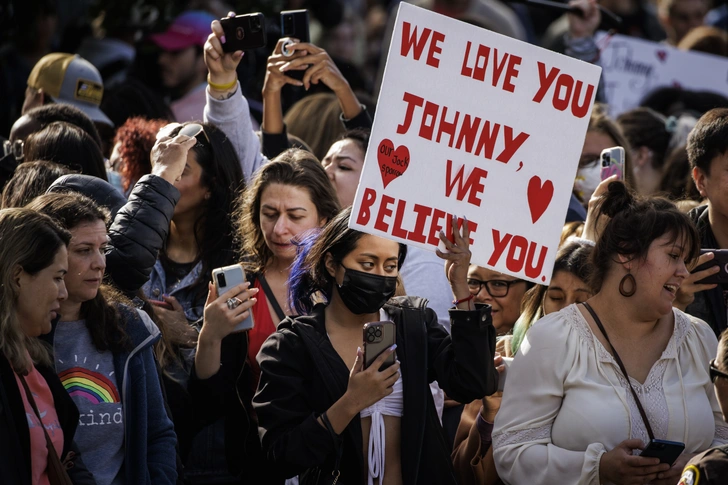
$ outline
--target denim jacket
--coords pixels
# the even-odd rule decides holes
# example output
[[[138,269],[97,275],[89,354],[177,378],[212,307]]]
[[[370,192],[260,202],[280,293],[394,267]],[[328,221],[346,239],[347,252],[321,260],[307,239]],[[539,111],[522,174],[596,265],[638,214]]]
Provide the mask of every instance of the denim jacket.
[[[197,280],[202,269],[202,262],[198,262],[194,267],[170,292],[167,296],[174,296],[183,308],[187,319],[191,322],[195,322],[201,319],[203,316],[205,297],[195,299],[197,295],[195,291],[194,284]],[[142,290],[148,299],[163,301],[162,297],[165,293],[166,286],[166,276],[161,261],[157,259],[150,276],[149,280],[143,285]]]

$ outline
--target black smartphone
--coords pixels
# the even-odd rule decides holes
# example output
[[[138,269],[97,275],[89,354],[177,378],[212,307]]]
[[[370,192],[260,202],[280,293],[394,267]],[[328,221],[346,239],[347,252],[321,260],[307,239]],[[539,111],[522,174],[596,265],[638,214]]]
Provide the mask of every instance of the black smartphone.
[[[293,10],[283,11],[280,13],[281,29],[281,37],[289,37],[296,38],[301,42],[310,43],[309,24],[309,19],[308,10],[304,9],[299,10]]]
[[[265,19],[262,13],[253,13],[224,18],[220,20],[226,39],[226,43],[222,44],[223,51],[228,53],[240,50],[252,50],[266,46],[266,38]]]
[[[713,266],[719,266],[720,270],[719,272],[711,275],[697,282],[699,284],[728,284],[728,250],[708,249],[701,249],[701,254],[708,252],[714,252],[714,258],[706,263],[700,265],[693,269],[692,273],[698,272],[709,268]]]
[[[671,467],[683,451],[685,447],[684,443],[672,441],[653,439],[648,444],[641,452],[639,456],[659,458],[661,463],[668,463]]]
[[[296,10],[282,11],[280,15],[281,27],[281,37],[289,37],[297,39],[301,42],[310,43],[309,22],[308,10],[304,9]],[[302,80],[306,70],[292,70],[285,73],[290,77],[298,80]],[[287,45],[283,45],[283,54],[287,56],[293,55],[287,51]]]
[[[368,368],[381,353],[388,349],[396,343],[396,328],[394,322],[388,321],[366,323],[363,327],[364,355],[364,367]],[[385,361],[379,370],[383,370],[395,363],[396,359],[395,353],[392,353]]]

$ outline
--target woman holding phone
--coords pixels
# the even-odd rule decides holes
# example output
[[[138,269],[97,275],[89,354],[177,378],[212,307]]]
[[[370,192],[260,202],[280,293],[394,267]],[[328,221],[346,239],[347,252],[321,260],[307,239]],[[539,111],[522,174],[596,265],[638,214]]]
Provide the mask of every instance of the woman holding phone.
[[[599,202],[599,213],[608,219],[593,248],[591,287],[601,289],[584,303],[574,304],[541,319],[529,329],[508,372],[508,380],[519,385],[508,386],[493,428],[493,449],[498,475],[507,483],[548,484],[562,482],[585,484],[628,483],[675,484],[686,462],[695,454],[728,441],[728,427],[724,424],[710,381],[708,364],[718,345],[712,330],[704,323],[672,307],[675,295],[689,273],[685,267],[697,257],[700,242],[692,222],[670,202],[662,198],[641,199],[630,193],[622,182],[612,182]],[[674,463],[637,455],[654,439],[682,442],[685,450]]]
[[[455,227],[453,244],[441,235],[448,251],[442,255],[457,307],[451,311],[452,336],[448,335],[424,300],[413,297],[394,297],[398,270],[405,256],[405,245],[347,228],[351,210],[346,208],[317,235],[307,238],[292,270],[289,296],[301,317],[284,319],[277,332],[268,339],[257,356],[262,374],[253,405],[257,413],[263,450],[286,477],[299,476],[299,484],[316,483],[316,477],[338,476],[340,483],[455,484],[452,466],[428,384],[435,379],[450,396],[467,402],[495,390],[496,381],[493,357],[495,334],[487,306],[476,308],[466,282],[469,259],[467,224],[461,232]],[[396,325],[396,343],[377,356],[365,353],[363,341],[363,324],[391,320]],[[390,358],[395,364],[381,367]],[[374,363],[365,368],[365,359]]]

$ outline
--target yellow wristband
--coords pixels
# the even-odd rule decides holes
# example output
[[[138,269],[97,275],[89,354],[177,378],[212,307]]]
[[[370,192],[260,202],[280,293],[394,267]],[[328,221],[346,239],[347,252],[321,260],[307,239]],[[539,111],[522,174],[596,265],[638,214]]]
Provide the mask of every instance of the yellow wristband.
[[[236,86],[238,80],[237,77],[231,82],[227,84],[215,84],[211,82],[209,74],[208,73],[207,80],[208,84],[212,89],[220,91],[226,91]]]

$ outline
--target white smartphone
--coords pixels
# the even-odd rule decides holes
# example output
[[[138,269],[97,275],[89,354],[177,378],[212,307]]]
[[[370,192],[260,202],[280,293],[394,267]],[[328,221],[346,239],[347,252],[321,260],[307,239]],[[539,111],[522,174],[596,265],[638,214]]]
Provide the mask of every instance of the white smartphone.
[[[217,291],[218,297],[230,289],[245,282],[245,274],[241,265],[237,264],[215,269],[212,272],[212,277]],[[254,322],[252,308],[249,315],[245,320],[235,327],[234,331],[251,330],[254,326]]]
[[[601,180],[604,180],[615,174],[618,176],[618,180],[624,180],[625,160],[625,151],[623,147],[617,146],[609,148],[603,150],[600,155],[601,167]]]

